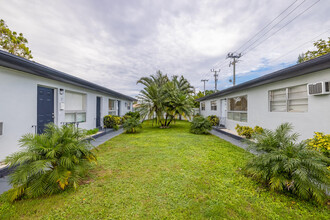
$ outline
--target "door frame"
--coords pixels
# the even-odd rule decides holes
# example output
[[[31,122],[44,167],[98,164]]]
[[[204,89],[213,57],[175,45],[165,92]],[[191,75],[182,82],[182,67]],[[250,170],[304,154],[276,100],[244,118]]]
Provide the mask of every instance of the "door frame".
[[[96,109],[96,128],[100,128],[102,127],[101,123],[102,109],[102,97],[100,96],[96,96],[96,107],[95,105]],[[98,123],[98,118],[99,120],[99,126]],[[98,110],[98,106],[99,108],[99,113]],[[99,119],[98,116],[98,112],[99,114]]]
[[[39,134],[38,125],[38,112],[39,98],[38,100],[39,92],[39,87],[44,88],[51,89],[53,93],[53,98],[52,96],[53,102],[53,123],[56,124],[57,124],[58,117],[57,108],[57,96],[58,98],[57,91],[58,91],[57,88],[40,84],[37,84],[37,89],[36,91],[37,95],[36,100],[37,98],[36,109],[37,110],[36,113],[37,117],[36,118],[36,133]]]

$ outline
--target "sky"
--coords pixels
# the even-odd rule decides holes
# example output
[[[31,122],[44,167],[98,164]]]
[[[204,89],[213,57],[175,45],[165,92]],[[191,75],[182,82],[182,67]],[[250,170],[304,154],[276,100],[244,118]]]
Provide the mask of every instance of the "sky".
[[[131,96],[136,97],[143,86],[135,84],[139,78],[153,74],[159,70],[169,75],[184,75],[198,91],[204,90],[201,79],[208,79],[206,89],[214,89],[214,77],[210,69],[220,69],[218,85],[219,90],[232,86],[232,69],[229,65],[230,60],[225,57],[230,52],[243,53],[236,67],[236,82],[241,83],[295,64],[299,53],[313,49],[313,41],[330,37],[330,0],[233,0],[229,1],[171,0],[69,0],[0,0],[0,19],[4,20],[10,29],[23,34],[29,41],[28,45],[36,62]]]

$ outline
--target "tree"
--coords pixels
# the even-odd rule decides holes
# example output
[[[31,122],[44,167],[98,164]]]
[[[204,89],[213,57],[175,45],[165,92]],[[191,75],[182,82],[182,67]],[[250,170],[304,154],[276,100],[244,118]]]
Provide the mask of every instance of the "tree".
[[[192,114],[193,100],[192,93],[193,95],[193,88],[187,80],[182,76],[174,76],[170,79],[160,71],[157,71],[157,73],[148,77],[143,77],[139,80],[138,80],[137,84],[142,84],[146,87],[140,91],[138,98],[140,102],[140,105],[137,110],[140,112],[142,117],[147,117],[151,118],[155,116],[156,123],[158,123],[163,127],[168,127],[175,117],[178,116],[188,117]]]
[[[205,94],[204,96],[204,92],[200,91],[194,96],[194,108],[199,108],[200,106],[199,102],[195,101],[195,100],[203,97],[214,93],[214,90],[205,90]]]
[[[316,50],[312,51],[308,51],[305,53],[300,54],[298,57],[297,63],[302,63],[302,62],[310,60],[323,55],[330,53],[330,38],[329,36],[328,41],[321,39],[315,42],[314,43],[315,48],[316,46]]]
[[[13,31],[12,32],[1,18],[0,23],[0,48],[12,54],[22,57],[26,59],[31,59],[33,58],[31,52],[31,51],[26,45],[29,41],[24,37],[22,33],[17,34],[17,32]]]

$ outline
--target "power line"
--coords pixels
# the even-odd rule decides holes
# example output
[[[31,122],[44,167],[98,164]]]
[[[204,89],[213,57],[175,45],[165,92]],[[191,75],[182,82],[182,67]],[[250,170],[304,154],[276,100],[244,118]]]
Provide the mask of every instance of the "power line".
[[[264,30],[278,18],[291,7],[291,6],[295,4],[298,0],[296,0],[291,4],[283,11],[276,17],[263,28],[258,32],[251,38],[236,50],[235,52],[239,51],[240,49],[248,43],[255,37]]]
[[[204,83],[204,96],[205,94],[205,82],[209,81],[205,79],[200,80]]]
[[[246,48],[242,51],[240,52],[243,53],[253,46],[256,43],[263,37],[266,35],[278,25],[283,21],[291,14],[301,6],[306,0],[303,1],[292,10],[284,17],[273,26],[267,31],[262,35]]]
[[[230,62],[229,67],[232,65],[233,65],[233,86],[235,86],[236,82],[236,64],[239,60],[238,59],[242,56],[241,52],[240,54],[231,53],[228,53],[227,58],[231,58],[234,60]]]
[[[284,57],[293,52],[299,48],[303,46],[308,43],[312,42],[313,40],[326,33],[330,31],[330,29],[326,30],[328,31],[323,32],[320,34],[319,34],[311,39],[312,40],[307,41],[295,48],[289,51],[283,55],[280,56],[276,58],[269,61],[269,62],[273,62],[276,61],[281,58]]]
[[[269,38],[273,36],[281,30],[288,25],[297,18],[301,15],[307,11],[320,1],[321,0],[318,0],[303,11],[297,15],[283,26],[271,35],[269,36],[258,44],[251,49],[246,52],[245,55],[249,52],[257,47],[265,41],[269,39]]]
[[[263,28],[258,32],[251,38],[237,49],[235,52],[236,52],[246,45],[248,43],[254,38],[257,36],[271,24],[284,13],[293,5],[299,0],[296,0],[291,4],[276,17]],[[215,64],[214,63],[214,67],[217,67],[218,64],[220,69],[226,62],[226,58],[221,64],[220,61]],[[295,10],[303,3],[307,0],[305,0],[300,4],[285,17],[285,18]],[[282,21],[281,19],[281,21],[274,25],[273,28]],[[256,40],[258,41],[260,38],[260,37]],[[253,45],[252,43],[250,46]],[[272,30],[271,28],[270,30]]]
[[[214,72],[215,82],[215,90],[213,91],[217,92],[217,84],[218,78],[217,80],[218,74],[216,73],[220,72],[220,68],[219,70],[211,69],[211,72]]]

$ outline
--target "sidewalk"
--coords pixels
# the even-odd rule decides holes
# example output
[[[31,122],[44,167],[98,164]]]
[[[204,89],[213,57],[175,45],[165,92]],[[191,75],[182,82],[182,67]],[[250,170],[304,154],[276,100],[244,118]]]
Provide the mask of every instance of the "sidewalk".
[[[94,139],[96,140],[91,141],[91,144],[95,147],[96,147],[102,144],[108,140],[113,138],[113,137],[117,136],[122,133],[123,133],[123,129],[120,129],[117,131],[110,132],[104,135],[97,138]],[[0,194],[1,194],[6,191],[10,189],[11,187],[8,182],[8,176],[3,176],[5,177],[0,178]]]

